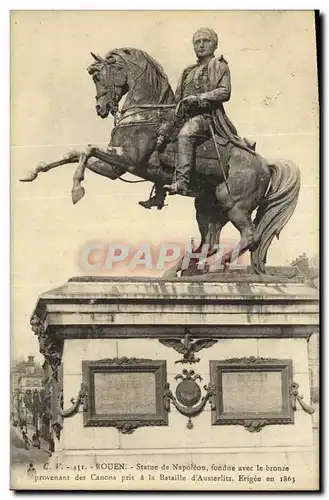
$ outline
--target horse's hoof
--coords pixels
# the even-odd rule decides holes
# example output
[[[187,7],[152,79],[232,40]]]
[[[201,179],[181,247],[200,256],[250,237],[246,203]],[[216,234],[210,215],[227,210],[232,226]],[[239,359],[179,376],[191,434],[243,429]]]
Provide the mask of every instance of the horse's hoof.
[[[38,174],[34,171],[29,171],[24,177],[19,180],[22,182],[31,182],[36,179]]]
[[[227,273],[228,272],[230,267],[229,264],[230,263],[226,263],[222,265],[224,266],[223,267],[222,271],[223,273]]]
[[[84,196],[85,195],[85,191],[83,187],[79,187],[81,188],[73,189],[72,190],[72,200],[73,204],[75,204],[79,202]]]
[[[170,268],[166,270],[162,275],[163,278],[173,278],[178,276],[178,271],[176,269],[172,269]]]

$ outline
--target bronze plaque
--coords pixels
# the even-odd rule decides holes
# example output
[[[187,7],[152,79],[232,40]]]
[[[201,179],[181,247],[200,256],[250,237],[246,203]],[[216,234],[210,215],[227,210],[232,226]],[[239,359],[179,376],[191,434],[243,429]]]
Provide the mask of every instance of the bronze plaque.
[[[164,406],[164,388],[166,384],[166,361],[124,357],[82,362],[84,383],[88,389],[88,402],[87,409],[84,413],[84,426],[113,426],[118,428],[121,432],[130,433],[136,428],[142,426],[168,425],[168,416]]]
[[[97,415],[118,413],[129,414],[133,414],[138,413],[147,414],[156,412],[156,399],[155,374],[146,372],[134,373],[122,373],[104,372],[102,373],[95,373],[94,377],[95,395],[95,411]]]
[[[273,412],[282,411],[282,387],[281,372],[244,371],[246,372],[240,372],[224,372],[222,375],[223,397],[223,410],[225,413],[236,412],[244,412],[257,414],[260,412]]]
[[[294,414],[291,403],[290,394],[292,379],[292,361],[267,358],[248,357],[250,358],[234,358],[217,361],[210,361],[210,370],[211,382],[215,388],[216,407],[212,412],[212,425],[243,425],[251,431],[259,430],[262,426],[270,424],[286,424],[294,422]]]

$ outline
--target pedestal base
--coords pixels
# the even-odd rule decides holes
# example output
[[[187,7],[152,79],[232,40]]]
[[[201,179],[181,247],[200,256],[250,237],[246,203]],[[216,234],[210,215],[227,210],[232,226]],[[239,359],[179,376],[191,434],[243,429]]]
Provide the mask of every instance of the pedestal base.
[[[73,408],[71,399],[80,394],[76,410],[63,417],[60,438],[60,451],[56,448],[48,473],[54,476],[52,486],[72,489],[239,490],[260,489],[317,489],[317,476],[310,407],[309,367],[307,343],[318,322],[316,290],[295,282],[249,282],[242,280],[233,282],[182,280],[85,279],[72,280],[62,287],[44,294],[40,299],[33,319],[47,359],[53,365],[59,388],[63,387],[63,409]],[[162,364],[166,378],[157,378],[155,393],[147,377],[142,378],[137,390],[139,417],[131,416],[131,377],[123,378],[126,368],[137,366],[137,374],[141,372],[141,361]],[[150,414],[165,404],[167,414],[160,425],[152,423],[131,429],[118,421],[124,419],[143,420],[143,403]],[[193,428],[188,424],[189,398],[197,400],[213,383],[215,391],[201,410],[192,415]],[[211,372],[211,368],[227,362],[235,374],[220,387]],[[97,362],[102,367],[110,365],[105,384],[101,376],[93,379],[87,370]],[[248,377],[255,385],[255,392],[246,398],[241,389],[241,383],[249,390]],[[121,393],[113,400],[113,391],[124,389],[130,395],[125,414],[125,400]],[[176,388],[185,379],[191,380],[178,395]],[[165,387],[168,382],[173,397],[165,397]],[[83,397],[79,391],[82,381],[87,387]],[[71,479],[55,479],[60,474]],[[158,402],[152,406],[152,396]],[[227,421],[220,421],[224,413]],[[113,372],[113,366],[121,368]],[[145,386],[145,394],[139,391]]]

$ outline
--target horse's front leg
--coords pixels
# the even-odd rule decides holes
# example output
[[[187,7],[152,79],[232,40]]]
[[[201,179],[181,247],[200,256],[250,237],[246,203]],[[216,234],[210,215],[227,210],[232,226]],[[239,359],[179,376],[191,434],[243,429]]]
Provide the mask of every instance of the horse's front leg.
[[[99,159],[106,163],[110,164],[118,162],[118,158],[123,158],[123,153],[121,148],[116,147],[112,147],[105,151],[95,146],[89,145],[85,152],[80,154],[79,159],[79,164],[74,174],[73,181],[72,194],[72,198],[73,204],[75,204],[82,199],[85,194],[84,187],[80,184],[83,182],[85,170],[88,166],[87,164],[89,159],[92,157]],[[111,174],[113,179],[117,178],[118,175]],[[110,172],[109,175],[111,177]]]
[[[132,159],[127,156],[123,148],[116,146],[110,146],[105,150],[93,145],[89,145],[86,151],[87,158],[94,157],[104,162],[112,165],[118,168],[118,171],[122,167],[122,171],[120,175],[126,171],[128,167],[132,165]]]
[[[86,153],[81,153],[79,160],[79,164],[74,174],[73,179],[73,185],[71,193],[72,199],[73,204],[75,204],[82,199],[85,194],[84,188],[81,184],[84,179],[84,174],[87,164],[89,157]]]
[[[39,173],[43,173],[48,171],[59,166],[66,165],[66,164],[75,163],[79,162],[79,160],[81,153],[76,151],[72,151],[62,156],[60,160],[53,162],[47,163],[43,162],[38,165],[33,171],[30,171],[19,181],[24,182],[30,182],[34,181],[37,177]]]
[[[209,204],[209,199],[203,192],[203,195],[197,197],[195,200],[196,219],[198,226],[200,234],[200,245],[196,248],[191,248],[191,252],[185,255],[181,263],[182,276],[185,275],[191,275],[199,273],[199,270],[202,269],[202,266],[199,267],[200,259],[204,260],[205,256],[203,254],[206,241],[209,230],[209,226],[211,219],[211,209],[210,211],[211,204]]]

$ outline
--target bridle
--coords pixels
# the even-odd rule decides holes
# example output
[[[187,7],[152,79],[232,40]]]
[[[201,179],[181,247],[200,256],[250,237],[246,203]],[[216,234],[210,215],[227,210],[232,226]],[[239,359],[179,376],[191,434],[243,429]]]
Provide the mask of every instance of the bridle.
[[[95,96],[96,101],[97,100],[105,95],[109,93],[109,89],[106,88],[105,90],[99,93]]]
[[[109,100],[111,104],[111,113],[114,117],[116,115],[118,108],[118,103],[115,102],[115,89],[114,78],[112,78],[112,69],[116,62],[114,58],[109,59],[105,58],[105,59],[91,52],[92,57],[95,59],[96,63],[88,67],[88,72],[92,75],[97,74],[102,76],[104,80],[104,84],[102,81],[103,90],[97,93],[95,99],[97,100],[106,95],[109,95]],[[96,66],[101,65],[103,69],[104,67],[105,73],[104,77],[102,74],[103,72],[101,68]],[[96,85],[100,80],[98,76],[98,80],[94,77],[93,77]]]
[[[103,60],[102,63],[105,69],[105,74],[104,89],[95,96],[96,100],[108,94],[109,95],[109,99],[111,103],[111,113],[114,117],[118,110],[118,103],[115,102],[115,89],[114,78],[112,78],[113,67],[113,63]]]

